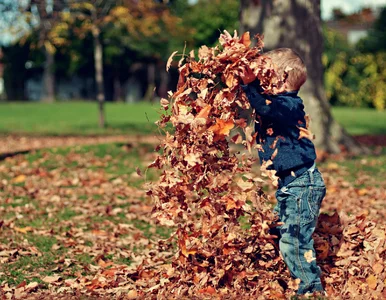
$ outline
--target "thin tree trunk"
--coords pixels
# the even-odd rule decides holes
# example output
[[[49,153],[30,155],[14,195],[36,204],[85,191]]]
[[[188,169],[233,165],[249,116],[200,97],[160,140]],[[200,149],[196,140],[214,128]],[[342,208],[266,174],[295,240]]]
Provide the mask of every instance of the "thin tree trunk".
[[[249,31],[253,35],[259,33],[264,35],[265,51],[283,47],[293,48],[303,59],[307,67],[308,77],[307,81],[300,91],[300,95],[305,103],[305,107],[311,118],[311,129],[316,136],[315,145],[321,151],[329,153],[338,153],[342,151],[342,147],[353,153],[363,153],[367,150],[354,140],[332,117],[329,104],[323,86],[323,66],[321,61],[323,46],[322,26],[320,14],[320,0],[256,0],[252,1],[242,0],[240,12],[240,32]]]
[[[105,121],[104,104],[105,100],[104,91],[103,66],[103,54],[102,45],[100,39],[100,32],[98,27],[94,27],[92,31],[94,40],[94,53],[95,75],[95,79],[97,91],[97,98],[99,110],[99,127],[104,128],[105,126]]]
[[[154,98],[155,92],[155,64],[153,63],[149,63],[147,67],[148,69],[147,77],[148,81],[148,85],[144,98],[148,101],[153,102],[155,97]]]
[[[53,103],[55,99],[55,82],[54,61],[54,53],[45,47],[44,46],[45,60],[45,64],[43,74],[43,90],[42,101],[48,103]]]
[[[4,72],[3,55],[4,56],[2,47],[0,45],[0,101],[4,99],[5,99],[5,89],[4,80],[3,76]]]
[[[167,97],[167,93],[169,80],[169,73],[163,67],[161,68],[160,69],[160,85],[158,91],[159,96],[162,97],[166,98]]]
[[[121,102],[123,101],[122,92],[121,81],[120,83],[119,75],[118,71],[115,71],[114,74],[114,80],[113,84],[114,90],[114,101],[119,102],[117,101]]]

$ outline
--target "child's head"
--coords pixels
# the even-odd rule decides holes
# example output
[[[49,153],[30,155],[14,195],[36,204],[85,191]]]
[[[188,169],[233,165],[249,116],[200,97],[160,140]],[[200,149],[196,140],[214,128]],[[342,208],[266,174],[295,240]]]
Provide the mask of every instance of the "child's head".
[[[276,71],[277,71],[281,77],[285,71],[289,74],[286,80],[285,89],[286,91],[290,91],[299,90],[300,88],[305,82],[307,78],[307,72],[306,67],[303,61],[299,55],[293,50],[289,48],[280,48],[264,53],[263,55],[270,58],[275,66]]]

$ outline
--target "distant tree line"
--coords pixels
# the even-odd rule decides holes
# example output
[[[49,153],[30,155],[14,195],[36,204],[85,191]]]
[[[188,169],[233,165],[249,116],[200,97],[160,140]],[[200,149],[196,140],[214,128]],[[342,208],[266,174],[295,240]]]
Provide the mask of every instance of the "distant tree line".
[[[42,79],[42,92],[41,100],[52,103],[57,97],[56,83],[64,79],[78,77],[92,79],[92,92],[84,88],[81,98],[95,99],[99,100],[102,117],[104,100],[122,101],[129,89],[134,88],[131,83],[134,79],[140,83],[140,97],[152,101],[155,96],[164,97],[169,89],[174,87],[177,76],[175,68],[167,75],[164,66],[170,52],[196,49],[201,45],[212,45],[216,43],[220,32],[225,29],[232,31],[239,28],[240,4],[238,0],[200,0],[195,4],[190,4],[188,0],[171,0],[167,1],[143,0],[139,1],[133,0],[30,0],[21,2],[17,7],[19,15],[13,20],[5,19],[9,24],[10,32],[22,20],[29,28],[10,45],[3,46],[4,77],[7,99],[12,100],[26,100],[25,89],[26,81],[39,75]],[[325,68],[325,85],[327,96],[333,104],[346,105],[369,106],[381,109],[385,107],[385,26],[385,11],[384,9],[367,37],[354,46],[348,44],[343,37],[328,28],[324,29],[325,45],[323,60]],[[5,1],[0,8],[0,15],[13,8],[11,1]],[[336,18],[346,18],[343,14],[336,14]],[[101,116],[100,123],[105,123]]]
[[[26,100],[25,89],[26,80],[42,74],[43,93],[41,100],[51,102],[56,99],[55,84],[59,79],[70,78],[76,75],[82,78],[89,77],[94,79],[95,92],[91,95],[85,93],[84,97],[97,99],[100,105],[100,125],[104,126],[103,105],[105,99],[118,101],[123,99],[122,83],[133,77],[141,82],[142,97],[147,100],[153,100],[155,96],[166,96],[168,90],[176,84],[170,80],[177,77],[166,74],[165,63],[171,51],[198,48],[201,44],[214,44],[220,32],[225,29],[232,30],[238,25],[238,0],[213,1],[203,0],[192,6],[187,0],[156,1],[152,0],[96,0],[92,1],[74,0],[31,0],[26,4],[20,3],[18,7],[18,18],[30,26],[19,39],[10,45],[3,47],[5,69],[4,73],[7,98],[11,100]],[[0,8],[2,13],[12,8],[8,6]],[[15,21],[9,28],[15,27],[19,24]],[[202,9],[203,4],[207,9]]]

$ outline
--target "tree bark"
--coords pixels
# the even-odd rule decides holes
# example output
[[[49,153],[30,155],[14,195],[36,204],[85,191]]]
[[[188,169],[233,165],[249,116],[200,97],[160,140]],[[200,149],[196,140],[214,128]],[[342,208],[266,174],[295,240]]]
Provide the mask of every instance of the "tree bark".
[[[43,88],[42,101],[48,103],[53,103],[55,99],[55,82],[54,61],[54,54],[45,47],[43,47],[45,55],[45,61],[43,75]]]
[[[49,2],[47,0],[43,1],[38,1],[34,0],[30,3],[36,5],[39,15],[40,21],[38,46],[41,48],[44,53],[45,57],[44,69],[43,73],[42,100],[43,102],[52,103],[54,102],[55,94],[55,85],[54,62],[54,57],[55,49],[53,46],[49,46],[48,34],[52,27],[52,23],[54,22],[54,18],[52,12],[48,12],[47,7],[49,6]],[[27,9],[31,10],[32,6]]]
[[[147,101],[153,102],[155,97],[154,98],[155,92],[155,64],[153,63],[149,63],[147,66],[147,77],[148,85],[144,98]]]
[[[167,98],[168,85],[169,81],[169,74],[163,66],[161,66],[159,71],[160,73],[160,83],[158,91],[158,95],[161,97]]]
[[[93,36],[94,40],[94,57],[95,75],[95,79],[97,91],[97,97],[99,112],[99,127],[104,128],[105,126],[105,121],[104,104],[105,100],[104,89],[103,66],[103,52],[102,45],[100,39],[100,32],[98,27],[94,27],[92,31]]]
[[[121,81],[120,83],[119,73],[118,71],[114,71],[113,87],[114,89],[114,101],[117,102],[123,102],[122,92]]]
[[[0,47],[0,100],[1,102],[4,98],[5,99],[4,79],[3,76],[4,71],[3,56],[3,50],[1,46]]]
[[[252,36],[259,33],[264,35],[265,51],[283,47],[292,48],[302,57],[307,67],[308,79],[299,92],[304,102],[306,111],[311,117],[311,129],[315,135],[314,145],[320,150],[327,153],[340,153],[343,148],[354,154],[365,153],[367,149],[354,140],[333,118],[323,85],[323,70],[322,59],[323,43],[320,0],[278,0],[274,1],[268,0],[241,0],[240,13],[240,32],[249,31]]]

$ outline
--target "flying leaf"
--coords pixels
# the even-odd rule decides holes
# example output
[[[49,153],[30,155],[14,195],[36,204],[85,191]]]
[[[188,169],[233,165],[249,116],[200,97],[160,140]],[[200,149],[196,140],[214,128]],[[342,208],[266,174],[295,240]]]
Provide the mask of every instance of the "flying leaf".
[[[240,41],[244,46],[249,47],[251,44],[250,33],[247,31],[246,33],[245,31],[241,37]]]
[[[166,110],[168,109],[169,105],[169,101],[167,99],[163,98],[161,98],[160,103],[162,107]]]
[[[171,65],[173,60],[173,58],[178,52],[179,51],[174,51],[170,56],[167,61],[166,67],[166,71],[169,71]]]
[[[298,139],[306,138],[310,140],[313,140],[314,139],[314,135],[311,132],[311,131],[305,128],[297,126],[297,127],[299,130],[299,137]]]
[[[142,173],[139,167],[136,168],[136,174],[137,172],[138,176],[141,176],[142,178]]]
[[[220,119],[216,119],[216,124],[215,124],[208,128],[208,130],[215,132],[214,133],[219,139],[229,135],[229,134],[231,130],[234,126],[234,122],[232,120],[228,120],[228,121]]]
[[[201,109],[201,110],[196,116],[196,118],[202,118],[206,120],[208,118],[210,111],[212,107],[211,105],[206,105],[205,107]]]

